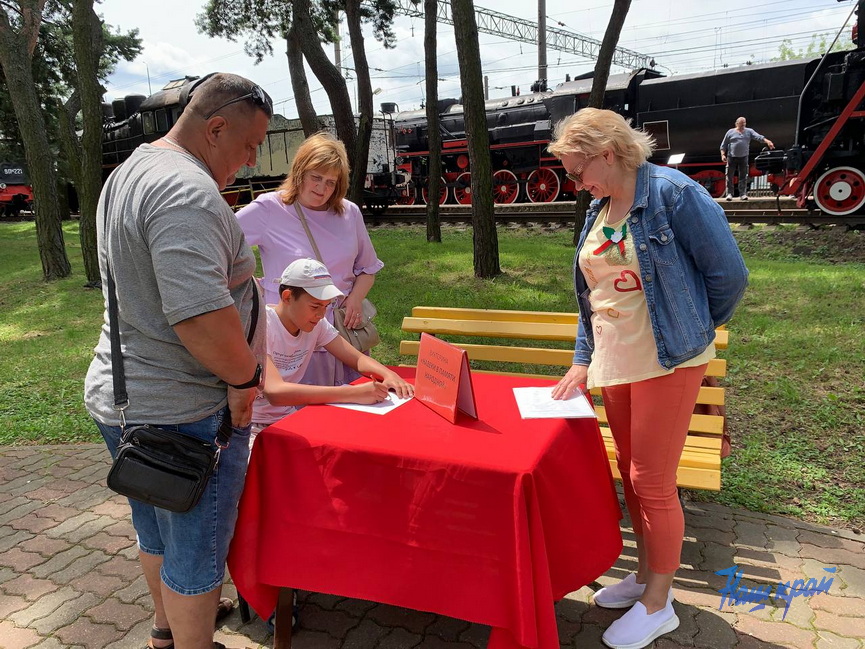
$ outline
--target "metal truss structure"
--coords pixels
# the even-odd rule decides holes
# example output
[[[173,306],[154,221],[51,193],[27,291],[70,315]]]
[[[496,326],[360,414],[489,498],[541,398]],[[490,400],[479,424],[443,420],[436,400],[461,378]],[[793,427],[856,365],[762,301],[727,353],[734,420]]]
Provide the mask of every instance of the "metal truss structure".
[[[538,45],[538,26],[534,22],[476,6],[475,11],[478,31],[513,40]],[[597,60],[602,42],[574,32],[561,29],[546,27],[547,48],[577,55],[592,60]],[[643,67],[651,67],[651,57],[622,47],[616,47],[611,64],[632,70]],[[424,17],[422,3],[411,0],[397,0],[398,13],[412,17]],[[450,0],[439,0],[437,4],[437,22],[453,25]]]

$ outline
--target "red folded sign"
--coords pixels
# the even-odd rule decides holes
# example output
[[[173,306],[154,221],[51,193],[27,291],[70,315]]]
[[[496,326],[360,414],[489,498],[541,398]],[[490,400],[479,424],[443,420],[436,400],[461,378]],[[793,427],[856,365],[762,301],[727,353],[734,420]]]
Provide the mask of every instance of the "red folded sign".
[[[415,398],[438,414],[455,424],[458,410],[477,420],[477,414],[467,355],[465,351],[426,333],[421,333],[417,372],[415,380]]]

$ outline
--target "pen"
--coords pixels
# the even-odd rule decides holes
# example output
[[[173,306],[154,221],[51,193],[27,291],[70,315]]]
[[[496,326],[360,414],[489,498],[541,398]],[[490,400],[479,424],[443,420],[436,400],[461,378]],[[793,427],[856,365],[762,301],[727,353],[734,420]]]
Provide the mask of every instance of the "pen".
[[[361,373],[361,375],[374,381],[380,382],[384,382],[384,378],[374,373],[368,372],[370,373]]]

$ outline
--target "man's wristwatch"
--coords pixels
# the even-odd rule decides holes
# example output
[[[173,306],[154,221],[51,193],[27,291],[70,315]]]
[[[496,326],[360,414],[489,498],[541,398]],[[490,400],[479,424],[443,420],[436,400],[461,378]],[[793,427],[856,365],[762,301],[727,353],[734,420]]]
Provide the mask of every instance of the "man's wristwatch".
[[[262,368],[261,364],[257,364],[254,375],[252,379],[244,383],[240,384],[227,384],[231,387],[235,389],[246,389],[255,387],[259,387],[262,377]]]

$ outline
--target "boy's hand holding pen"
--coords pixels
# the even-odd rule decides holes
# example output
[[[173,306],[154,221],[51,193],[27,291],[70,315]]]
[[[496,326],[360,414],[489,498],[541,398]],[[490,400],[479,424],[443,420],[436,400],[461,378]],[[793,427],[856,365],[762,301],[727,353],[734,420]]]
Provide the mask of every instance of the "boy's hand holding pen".
[[[372,382],[366,382],[351,386],[354,390],[355,394],[356,402],[362,404],[367,404],[378,403],[388,398],[388,389],[386,385],[375,377],[367,377],[372,378]]]
[[[414,395],[414,387],[397,374],[390,371],[384,376],[371,372],[363,372],[362,375],[371,379],[374,384],[383,385],[385,390],[385,397],[388,390],[392,391],[398,396],[403,399],[410,398]]]

